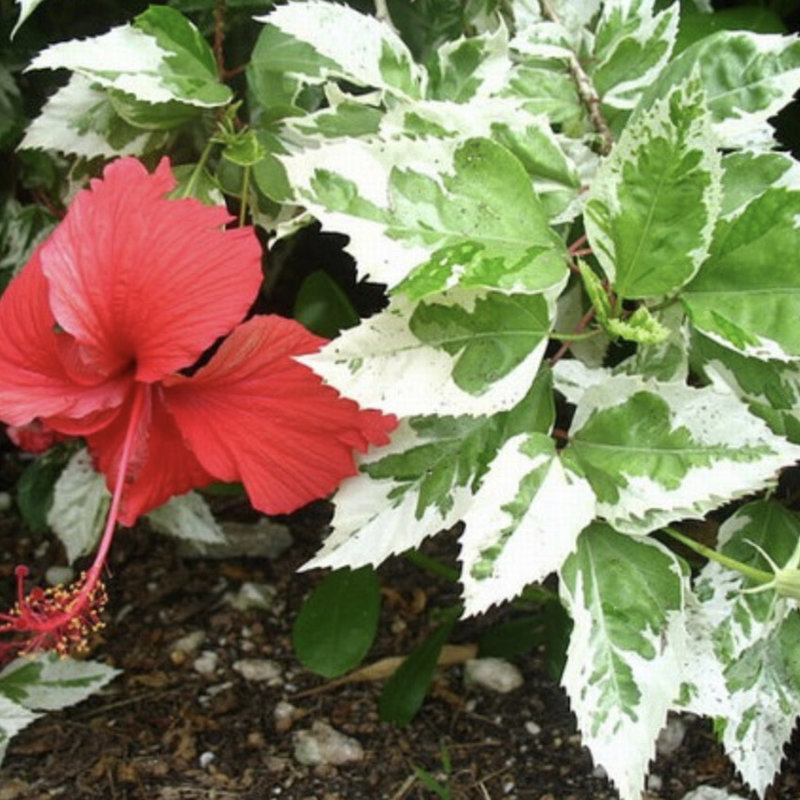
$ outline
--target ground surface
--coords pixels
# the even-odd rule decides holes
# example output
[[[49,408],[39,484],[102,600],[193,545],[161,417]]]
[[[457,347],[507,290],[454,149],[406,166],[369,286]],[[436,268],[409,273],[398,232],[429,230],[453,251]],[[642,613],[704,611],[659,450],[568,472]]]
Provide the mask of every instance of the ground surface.
[[[142,529],[119,534],[113,552],[109,624],[93,655],[124,670],[124,674],[102,692],[75,708],[43,717],[13,741],[0,778],[0,800],[35,800],[59,797],[75,800],[205,800],[281,798],[292,800],[418,800],[437,796],[414,776],[416,766],[446,782],[452,799],[599,800],[616,797],[606,781],[597,775],[576,731],[564,694],[547,675],[541,658],[535,653],[515,659],[525,685],[506,695],[463,685],[461,664],[442,670],[420,714],[408,728],[399,729],[378,720],[377,705],[382,683],[373,681],[326,688],[325,681],[301,669],[291,651],[290,624],[302,600],[322,575],[294,571],[318,546],[326,520],[326,506],[318,504],[290,520],[294,543],[279,559],[194,560],[180,554],[176,543]],[[431,609],[454,601],[456,588],[397,558],[380,570],[384,592],[380,636],[367,660],[407,653],[431,627]],[[650,797],[677,800],[700,783],[728,788],[745,796],[705,723],[691,725],[680,749],[654,763]],[[24,561],[39,571],[64,560],[60,547],[48,537],[22,534],[12,510],[0,520],[0,582],[7,597],[13,565]],[[363,759],[340,765],[303,766],[293,755],[298,732],[309,730],[315,721],[323,721],[362,744]],[[272,609],[237,611],[227,599],[247,581],[276,588]],[[281,670],[270,682],[248,682],[233,666],[245,659],[272,659]],[[800,799],[800,762],[795,745],[792,761],[771,795],[772,800]],[[458,642],[475,642],[490,623],[479,620],[457,625],[453,639]],[[192,634],[194,651],[177,651],[174,642]],[[295,707],[288,717],[275,718],[281,701]],[[449,777],[443,772],[442,747],[450,764]],[[447,537],[433,547],[448,548]]]

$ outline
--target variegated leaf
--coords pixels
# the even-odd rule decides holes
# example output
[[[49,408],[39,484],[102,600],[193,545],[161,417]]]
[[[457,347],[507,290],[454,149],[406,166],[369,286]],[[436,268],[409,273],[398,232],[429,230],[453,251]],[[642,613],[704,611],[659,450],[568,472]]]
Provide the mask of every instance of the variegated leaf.
[[[561,596],[574,622],[562,683],[568,693],[585,744],[589,747],[596,762],[603,766],[624,800],[640,800],[648,763],[655,753],[655,740],[666,719],[667,712],[680,687],[686,641],[683,615],[685,575],[677,558],[656,541],[627,537],[606,525],[594,523],[578,539],[577,552],[569,557],[561,571]]]
[[[545,434],[521,434],[506,441],[492,462],[488,473],[464,517],[465,531],[460,540],[461,581],[464,588],[465,615],[481,613],[493,605],[514,598],[529,584],[543,579],[560,568],[566,558],[575,548],[578,535],[595,517],[595,497],[587,481],[564,467],[557,456],[553,439]]]
[[[415,305],[399,296],[388,308],[341,334],[318,353],[299,358],[342,393],[366,407],[378,408],[401,416],[434,415],[491,414],[511,408],[524,397],[538,371],[552,323],[550,303],[541,295],[508,295],[495,292],[467,292],[455,290]]]
[[[683,291],[681,298],[695,327],[724,346],[732,348],[747,356],[786,361],[800,359],[800,327],[795,323],[800,316],[800,272],[796,267],[797,254],[800,249],[800,190],[770,187],[757,196],[737,215],[720,220],[716,227],[708,258],[695,278]]]
[[[635,377],[618,376],[588,388],[578,402],[570,434],[570,443],[563,453],[564,463],[587,478],[598,498],[597,514],[619,530],[640,535],[681,518],[699,518],[722,503],[773,485],[779,470],[800,458],[800,448],[773,434],[762,420],[752,415],[734,395],[709,387],[698,389],[675,383],[659,383]]]
[[[720,204],[721,169],[702,90],[695,79],[674,88],[668,97],[655,103],[647,114],[628,124],[619,142],[600,168],[589,193],[584,216],[587,233],[594,252],[617,294],[624,298],[641,298],[657,296],[679,289],[695,275],[706,257]],[[687,206],[692,208],[692,215],[686,215]]]
[[[741,590],[753,588],[752,581],[711,561],[700,574],[695,588],[696,598],[688,607],[687,628],[689,633],[685,669],[687,709],[715,718],[725,748],[744,780],[762,797],[780,768],[783,750],[796,724],[800,705],[800,662],[797,657],[797,643],[800,636],[800,610],[795,602],[770,591],[746,595]],[[777,503],[762,500],[742,507],[719,529],[719,548],[722,553],[758,570],[772,570],[762,551],[781,567],[797,555],[800,548],[800,518]]]

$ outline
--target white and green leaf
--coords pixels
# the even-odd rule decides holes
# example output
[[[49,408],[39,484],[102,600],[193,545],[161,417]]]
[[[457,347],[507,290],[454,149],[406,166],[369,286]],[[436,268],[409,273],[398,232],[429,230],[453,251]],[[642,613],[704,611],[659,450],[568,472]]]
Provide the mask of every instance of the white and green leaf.
[[[721,31],[702,39],[686,49],[669,64],[641,99],[635,117],[647,114],[654,100],[667,95],[673,86],[697,71],[704,87],[715,133],[722,147],[727,149],[753,147],[770,149],[775,146],[773,131],[768,121],[789,102],[800,85],[800,37],[774,34],[759,34],[747,31]]]
[[[716,227],[708,258],[698,274],[680,295],[693,325],[710,338],[747,356],[787,361],[800,359],[800,327],[795,323],[800,316],[800,273],[795,266],[800,244],[800,191],[774,186],[762,192],[735,216],[720,220]]]
[[[800,632],[800,611],[796,603],[769,590],[756,594],[742,592],[755,587],[750,580],[711,561],[701,571],[695,588],[696,598],[687,608],[688,640],[685,675],[688,686],[688,710],[715,718],[724,747],[743,779],[762,797],[780,768],[784,747],[796,726],[800,702],[800,664],[797,657],[797,643]],[[763,552],[781,567],[788,562],[800,546],[800,520],[796,514],[773,502],[759,501],[740,508],[719,530],[719,550],[724,554],[758,570],[771,570]]]
[[[585,744],[589,747],[596,762],[603,766],[624,800],[640,800],[648,763],[655,753],[655,740],[666,719],[667,712],[680,687],[686,641],[683,616],[685,576],[680,561],[656,541],[628,537],[603,524],[594,523],[578,538],[577,551],[567,559],[560,573],[561,598],[574,621],[562,683],[567,692]]]
[[[538,372],[552,325],[552,305],[543,295],[454,291],[441,294],[415,305],[402,297],[395,298],[389,307],[339,335],[319,352],[299,359],[345,395],[367,407],[378,408],[402,417],[424,414],[445,415],[487,415],[511,408],[524,397]]]
[[[175,101],[200,108],[211,108],[227,104],[232,99],[232,92],[219,82],[212,50],[192,23],[175,10],[165,6],[154,6],[137,17],[133,25],[120,26],[98,36],[51,45],[32,60],[29,69],[67,69],[82,76],[95,85],[108,90],[117,90],[145,102],[154,104]]]
[[[725,386],[736,394],[749,408],[753,413],[765,420],[773,431],[795,443],[800,443],[800,363],[765,360],[745,356],[729,348],[724,347],[696,332],[691,339],[691,355],[693,368],[715,384]]]
[[[633,109],[642,93],[658,76],[670,58],[678,30],[678,5],[674,4],[656,14],[653,13],[653,0],[606,0],[594,36],[593,58],[590,64],[590,74],[592,82],[604,105],[617,109]]]
[[[29,125],[18,148],[52,150],[89,159],[100,156],[106,158],[129,155],[141,155],[150,149],[153,137],[151,133],[128,125],[117,114],[107,93],[94,85],[91,80],[79,74],[73,74],[68,83],[50,97],[40,113]]]
[[[0,763],[1,765],[11,739],[18,733],[42,715],[34,712],[12,701],[2,693],[2,685],[0,682]]]
[[[0,673],[0,693],[28,709],[47,711],[57,710],[80,702],[99,690],[120,674],[120,670],[96,661],[84,661],[61,657],[53,652],[30,657],[19,658],[7,665]]]
[[[52,505],[47,516],[48,524],[64,545],[69,563],[73,563],[79,558],[93,551],[100,537],[110,504],[110,495],[103,475],[95,471],[87,449],[83,448],[73,455],[55,484]]]
[[[682,518],[700,518],[724,502],[774,485],[778,471],[800,457],[800,448],[773,434],[764,422],[753,414],[731,393],[709,387],[698,389],[675,383],[659,383],[635,377],[616,376],[586,389],[578,403],[571,429],[569,446],[562,452],[565,464],[588,479],[598,499],[597,514],[620,531],[640,535]]]
[[[676,86],[665,99],[657,101],[647,114],[628,124],[610,156],[602,163],[587,199],[584,218],[587,234],[594,253],[618,295],[624,298],[641,298],[657,296],[679,289],[696,274],[707,255],[720,204],[721,169],[702,90],[696,79]],[[686,215],[687,206],[692,208],[692,215]]]
[[[277,93],[283,103],[293,103],[302,85],[319,85],[331,80],[342,79],[358,86],[378,89],[386,93],[402,97],[421,98],[425,88],[425,73],[414,61],[410,51],[390,26],[372,16],[362,14],[347,6],[320,0],[305,2],[291,2],[277,7],[268,15],[255,18],[265,24],[255,49],[250,67],[250,81],[265,107],[275,104],[270,91],[277,84],[284,89]]]
[[[554,440],[546,434],[522,433],[506,441],[495,457],[469,509],[464,515],[465,531],[460,540],[461,581],[464,588],[464,615],[481,614],[491,606],[514,598],[530,583],[540,581],[560,568],[567,557],[575,548],[578,535],[595,516],[595,497],[587,481],[563,466],[556,453]]]
[[[390,555],[418,546],[423,539],[457,523],[477,501],[476,494],[484,480],[495,481],[492,472],[498,470],[505,476],[504,460],[494,461],[504,442],[515,437],[549,431],[554,421],[552,386],[549,371],[543,370],[520,403],[509,411],[489,416],[419,416],[401,421],[388,446],[371,452],[360,459],[360,475],[343,482],[334,498],[336,509],[332,523],[333,531],[320,552],[308,566],[342,567],[378,564]]]
[[[456,286],[498,288],[508,291],[541,291],[558,285],[567,275],[562,243],[549,226],[545,208],[535,193],[524,167],[508,150],[487,139],[477,138],[460,143],[451,139],[417,139],[401,138],[386,142],[350,140],[332,142],[310,152],[282,159],[299,202],[307,207],[326,227],[349,235],[348,250],[356,260],[361,273],[392,288],[407,279],[402,290],[411,297],[418,298]]]

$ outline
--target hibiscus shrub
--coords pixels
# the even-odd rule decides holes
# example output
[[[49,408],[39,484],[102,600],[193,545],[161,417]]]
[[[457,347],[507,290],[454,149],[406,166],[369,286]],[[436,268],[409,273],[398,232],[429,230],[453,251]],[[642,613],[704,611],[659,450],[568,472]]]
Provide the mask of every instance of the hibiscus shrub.
[[[411,665],[420,692],[457,614],[478,614],[556,575],[560,604],[542,603],[551,619],[572,619],[562,678],[586,744],[626,800],[639,797],[656,737],[670,710],[708,715],[741,775],[760,796],[773,780],[800,709],[800,518],[790,470],[800,455],[800,168],[783,134],[798,116],[789,104],[800,83],[800,44],[776,14],[639,0],[484,0],[463,4],[381,2],[375,17],[326,0],[290,1],[251,19],[244,4],[200,3],[192,20],[171,6],[138,7],[59,42],[37,42],[41,0],[21,1],[12,48],[25,73],[2,70],[0,146],[14,150],[15,185],[4,201],[0,317],[0,415],[18,446],[39,451],[58,441],[62,456],[30,474],[28,493],[48,495],[46,521],[62,539],[71,560],[95,550],[93,565],[72,586],[36,589],[17,567],[17,604],[0,617],[3,654],[80,650],[103,617],[102,567],[118,523],[130,526],[144,513],[168,529],[189,517],[199,538],[220,535],[198,489],[215,481],[240,482],[257,510],[281,514],[334,491],[333,531],[309,566],[338,568],[310,600],[294,631],[302,660],[324,674],[336,674],[362,658],[376,625],[374,566],[461,522],[459,569],[463,606],[449,614]],[[311,224],[346,243],[357,277],[309,267],[299,277],[285,271]],[[351,649],[335,664],[314,636],[332,601],[352,616]],[[383,716],[403,723],[414,713],[406,698],[388,691]],[[29,719],[10,697],[0,745]],[[69,77],[34,110],[28,109],[54,69]],[[700,542],[691,520],[705,520]]]

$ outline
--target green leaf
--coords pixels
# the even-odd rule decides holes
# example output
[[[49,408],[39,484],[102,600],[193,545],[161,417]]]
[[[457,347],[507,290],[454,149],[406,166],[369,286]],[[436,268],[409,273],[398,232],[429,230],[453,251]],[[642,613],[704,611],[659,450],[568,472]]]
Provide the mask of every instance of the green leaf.
[[[635,113],[635,118],[645,115],[657,98],[666,96],[674,87],[697,70],[706,93],[708,106],[712,116],[714,131],[722,148],[740,148],[752,146],[767,148],[775,146],[772,130],[767,121],[789,102],[800,83],[800,41],[796,37],[740,31],[736,32],[721,31],[705,38],[689,47],[670,63],[642,97]]]
[[[17,483],[16,502],[20,513],[27,526],[34,531],[45,531],[48,526],[48,512],[54,501],[54,488],[64,468],[66,457],[63,449],[56,449],[44,454],[32,462],[25,470]]]
[[[697,81],[692,80],[674,88],[667,98],[656,102],[647,114],[628,124],[612,153],[603,163],[590,190],[585,209],[585,225],[591,246],[617,294],[626,299],[658,296],[678,289],[695,275],[707,254],[720,203],[721,170],[702,91]],[[692,215],[686,215],[687,206],[692,208]]]
[[[743,211],[749,202],[761,195],[769,188],[781,185],[800,185],[798,164],[789,154],[777,152],[760,153],[745,151],[730,153],[724,156],[722,160],[723,173],[722,184],[723,195],[720,216],[725,217]]]
[[[257,164],[266,156],[266,152],[255,131],[250,128],[242,131],[238,131],[229,136],[221,137],[225,146],[222,152],[223,157],[234,164],[243,167],[251,167]]]
[[[685,634],[683,623],[684,574],[678,559],[655,541],[624,536],[606,525],[595,523],[579,537],[577,552],[567,560],[560,574],[562,599],[574,622],[562,683],[568,693],[585,744],[590,748],[595,762],[603,766],[624,800],[633,800],[640,797],[649,760],[655,756],[655,738],[665,722],[667,712],[680,687]]]
[[[644,533],[685,517],[699,518],[725,501],[771,486],[777,470],[800,457],[800,448],[774,435],[762,421],[750,414],[744,405],[730,393],[707,388],[696,389],[676,383],[659,383],[619,375],[589,387],[578,402],[568,447],[563,452],[564,464],[587,478],[598,498],[597,513],[616,528],[629,533]]]
[[[15,77],[5,64],[0,64],[0,145],[4,150],[11,149],[16,143],[16,139],[25,124],[26,119],[23,111],[22,98]]]
[[[754,199],[736,217],[720,220],[715,230],[709,256],[696,278],[687,286],[681,296],[694,326],[715,340],[748,356],[786,360],[800,359],[800,327],[795,323],[800,315],[800,274],[795,265],[800,243],[800,230],[795,223],[800,210],[800,192],[781,187],[768,189]]]
[[[175,101],[160,103],[151,103],[138,100],[133,96],[113,89],[108,91],[107,96],[111,106],[123,121],[137,129],[148,130],[165,130],[170,131],[198,120],[203,110],[186,103]]]
[[[358,324],[359,317],[347,295],[337,283],[324,270],[315,270],[304,280],[297,294],[294,307],[293,317],[317,335],[331,339],[344,330]]]
[[[795,726],[800,699],[800,663],[797,658],[797,643],[800,632],[800,612],[795,603],[770,591],[757,594],[742,594],[753,582],[711,561],[699,574],[695,590],[698,599],[689,605],[687,669],[685,673],[690,685],[687,709],[717,719],[726,751],[746,782],[762,797],[779,770],[784,748]],[[772,571],[762,552],[783,567],[800,548],[800,520],[796,514],[770,501],[757,501],[742,507],[719,528],[719,551],[756,569]]]
[[[376,574],[369,566],[357,570],[339,569],[327,575],[304,602],[295,620],[292,631],[292,639],[296,655],[304,667],[327,678],[339,676],[358,665],[369,650],[376,633],[380,608],[380,585]]]
[[[37,205],[22,206],[13,197],[9,197],[0,214],[0,270],[7,272],[6,281],[26,264],[36,246],[46,238],[56,225],[57,219],[48,211]]]
[[[448,640],[457,615],[452,612],[449,619],[440,625],[416,647],[387,682],[379,700],[379,713],[382,720],[403,726],[409,724],[420,708],[432,679],[441,649]]]
[[[430,298],[430,302],[412,305],[401,296],[394,299],[388,308],[344,332],[317,353],[300,359],[343,394],[356,400],[359,404],[404,416],[423,415],[489,414],[509,409],[523,398],[539,368],[551,326],[549,305],[542,295],[452,291]]]
[[[378,564],[390,555],[418,546],[423,539],[455,524],[467,511],[497,452],[505,441],[522,433],[550,431],[555,415],[549,370],[543,369],[525,397],[512,410],[489,417],[414,417],[402,421],[393,433],[391,445],[369,453],[361,459],[361,474],[343,483],[335,496],[336,511],[332,522],[333,532],[308,567]]]

